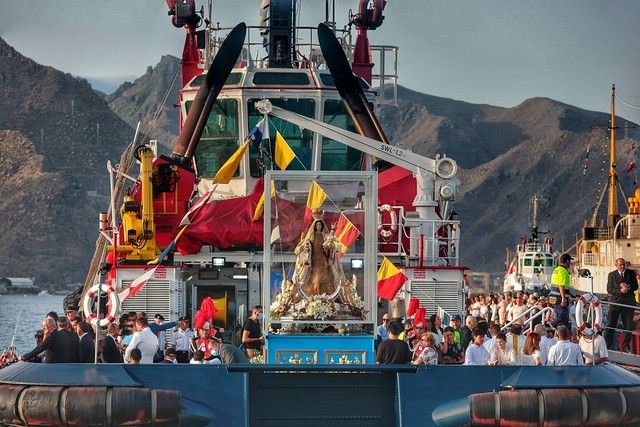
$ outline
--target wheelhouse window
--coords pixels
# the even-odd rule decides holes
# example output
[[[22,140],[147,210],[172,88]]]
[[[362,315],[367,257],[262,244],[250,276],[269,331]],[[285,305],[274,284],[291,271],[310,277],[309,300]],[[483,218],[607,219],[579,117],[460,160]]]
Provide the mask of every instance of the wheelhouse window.
[[[238,102],[236,99],[218,99],[214,105],[204,128],[194,156],[197,170],[200,177],[211,179],[216,174],[219,169],[239,147],[238,143],[239,137]],[[187,112],[192,104],[190,100],[186,105]],[[239,171],[236,171],[235,176],[239,176]]]
[[[249,149],[250,163],[250,173],[252,177],[259,177],[263,175],[263,169],[262,164],[267,163],[266,169],[279,170],[278,166],[270,159],[274,157],[276,129],[279,132],[294,152],[298,160],[294,159],[288,166],[286,170],[310,170],[312,161],[313,133],[281,119],[269,116],[270,123],[269,128],[270,146],[264,148],[270,150],[261,154],[259,145],[251,144]],[[273,105],[311,118],[315,117],[315,99],[296,99],[268,98]],[[248,99],[248,132],[265,116],[257,110],[255,104],[261,99]]]
[[[362,170],[363,152],[328,138],[322,138],[322,145],[321,170],[343,170],[347,171]],[[355,132],[356,130],[351,118],[347,113],[344,105],[341,100],[326,100],[324,104],[324,116],[323,121],[334,126]]]

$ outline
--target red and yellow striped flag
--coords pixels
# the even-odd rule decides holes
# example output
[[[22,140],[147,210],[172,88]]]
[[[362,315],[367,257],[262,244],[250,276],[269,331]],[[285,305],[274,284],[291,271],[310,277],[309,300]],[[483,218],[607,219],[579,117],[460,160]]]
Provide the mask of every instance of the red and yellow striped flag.
[[[305,212],[304,223],[306,225],[310,223],[312,219],[312,213],[313,209],[320,208],[324,202],[327,196],[326,192],[313,180],[308,194]]]
[[[349,220],[342,212],[336,225],[336,238],[340,241],[341,245],[340,255],[345,254],[350,246],[360,235],[360,233],[354,225]]]
[[[408,278],[392,263],[384,256],[383,260],[377,273],[378,293],[378,297],[388,300],[392,300]]]

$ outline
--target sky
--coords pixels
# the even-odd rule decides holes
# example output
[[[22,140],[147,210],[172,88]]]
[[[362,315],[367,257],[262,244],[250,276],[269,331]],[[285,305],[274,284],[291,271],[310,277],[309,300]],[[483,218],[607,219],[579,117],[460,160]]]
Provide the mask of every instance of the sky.
[[[611,84],[615,82],[618,94],[633,104],[640,104],[640,0],[387,0],[384,25],[369,34],[372,44],[398,45],[399,84],[419,92],[476,103],[513,107],[532,97],[546,97],[590,110],[609,112]],[[22,54],[38,62],[81,77],[119,82],[141,76],[149,65],[155,65],[165,53],[180,56],[184,31],[171,26],[165,0],[0,0],[0,36]],[[260,0],[213,0],[213,21],[229,27],[243,20],[250,26],[257,23]],[[311,26],[324,20],[324,0],[301,0],[301,24]],[[346,23],[349,9],[357,10],[357,0],[336,0],[336,19],[340,28]],[[636,122],[640,122],[640,111],[620,105],[617,113]]]

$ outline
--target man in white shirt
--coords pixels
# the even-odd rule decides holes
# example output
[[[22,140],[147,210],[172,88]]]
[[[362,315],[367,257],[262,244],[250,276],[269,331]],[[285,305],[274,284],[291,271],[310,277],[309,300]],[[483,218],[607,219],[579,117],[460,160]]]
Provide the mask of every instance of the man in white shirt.
[[[465,358],[464,365],[486,365],[490,358],[489,352],[483,347],[484,335],[479,329],[474,329],[472,332],[472,341],[465,351]]]
[[[125,352],[124,361],[131,364],[131,351],[136,348],[140,350],[142,356],[140,362],[142,364],[152,364],[154,356],[158,349],[158,337],[149,329],[148,320],[144,317],[138,317],[135,324],[136,332],[134,332],[132,339]]]
[[[515,302],[510,308],[510,320],[512,321],[520,319],[520,317],[528,308],[524,303],[523,297],[523,293],[516,294]],[[521,318],[522,320],[526,320],[525,318]]]
[[[522,325],[516,323],[511,326],[509,335],[507,333],[507,345],[512,347],[514,351],[515,365],[521,365],[521,357],[523,353],[524,347],[526,341],[526,337],[522,333]]]
[[[589,365],[594,364],[600,364],[606,362],[608,359],[608,352],[605,339],[601,335],[597,334],[590,336],[581,334],[578,344],[582,352],[584,358],[585,364]],[[593,363],[592,354],[595,354],[595,363]]]
[[[547,363],[547,365],[556,366],[584,365],[582,353],[578,345],[569,341],[569,331],[566,326],[560,325],[556,330],[556,335],[558,340],[557,343],[550,348]]]
[[[189,319],[186,315],[179,318],[179,323],[180,327],[175,331],[173,333],[171,337],[171,347],[176,350],[176,358],[178,363],[189,363],[189,345],[190,341],[195,335],[189,328]]]
[[[493,324],[489,327],[489,331],[490,339],[485,339],[483,345],[487,351],[491,354],[493,348],[495,347],[496,343],[496,338],[497,336],[500,332],[500,328],[497,324]]]

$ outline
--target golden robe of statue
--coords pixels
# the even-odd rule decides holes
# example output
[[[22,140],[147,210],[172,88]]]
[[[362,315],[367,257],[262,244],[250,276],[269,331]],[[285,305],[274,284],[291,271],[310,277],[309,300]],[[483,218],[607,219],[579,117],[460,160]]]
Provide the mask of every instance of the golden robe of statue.
[[[294,252],[297,257],[293,280],[294,284],[298,285],[306,295],[321,295],[336,296],[340,287],[346,279],[339,260],[340,244],[333,231],[328,229],[323,220],[323,211],[316,208],[313,212],[314,220],[299,244],[295,248]]]

